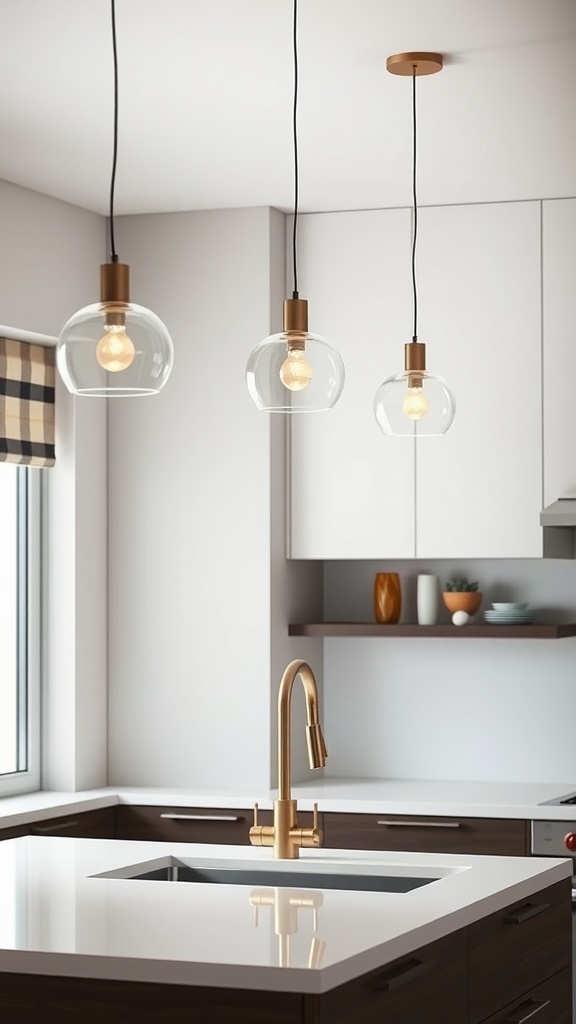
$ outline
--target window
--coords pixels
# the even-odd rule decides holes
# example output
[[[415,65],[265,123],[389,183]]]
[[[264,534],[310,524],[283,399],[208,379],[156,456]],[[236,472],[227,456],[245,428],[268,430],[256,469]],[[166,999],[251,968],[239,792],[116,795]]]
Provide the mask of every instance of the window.
[[[40,787],[40,690],[41,644],[40,614],[41,608],[41,506],[42,470],[2,463],[0,467],[0,796],[35,790]]]

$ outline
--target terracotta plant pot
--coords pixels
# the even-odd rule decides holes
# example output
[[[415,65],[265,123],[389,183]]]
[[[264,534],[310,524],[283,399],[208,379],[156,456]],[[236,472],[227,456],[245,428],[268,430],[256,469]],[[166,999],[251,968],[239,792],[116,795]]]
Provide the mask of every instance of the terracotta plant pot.
[[[443,592],[443,600],[446,607],[451,614],[457,611],[464,611],[471,616],[478,610],[481,604],[483,595],[481,592],[467,591],[455,591],[451,592]]]

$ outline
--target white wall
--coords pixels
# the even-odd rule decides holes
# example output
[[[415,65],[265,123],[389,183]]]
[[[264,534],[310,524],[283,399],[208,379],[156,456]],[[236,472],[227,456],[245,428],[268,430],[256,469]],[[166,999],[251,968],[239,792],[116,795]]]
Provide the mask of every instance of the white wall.
[[[463,639],[332,639],[324,642],[326,729],[333,753],[327,775],[361,777],[558,782],[576,782],[576,751],[573,726],[576,719],[576,638],[557,640],[469,640]],[[576,621],[576,563],[568,560],[503,560],[459,562],[332,562],[325,565],[325,616],[327,620],[373,621],[372,596],[374,572],[390,569],[401,574],[403,593],[402,622],[416,622],[415,588],[417,572],[434,572],[444,581],[459,571],[480,582],[484,609],[494,600],[526,600],[537,609],[540,621]],[[443,621],[449,622],[448,612],[443,610]]]
[[[252,404],[244,382],[245,364],[253,345],[277,328],[282,307],[275,304],[284,287],[284,216],[264,208],[121,218],[116,229],[121,259],[132,265],[132,299],[153,309],[167,324],[175,345],[174,371],[163,391],[155,398],[109,402],[109,615],[110,781],[114,784],[242,788],[270,787],[272,727],[280,657],[291,658],[281,606],[290,600],[290,573],[280,549],[283,525],[274,527],[274,569],[271,565],[271,482],[274,478],[274,517],[282,516],[282,423],[274,424]]]
[[[43,781],[44,788],[76,790],[106,784],[106,403],[74,400],[57,381],[56,404],[56,467],[42,472],[48,485],[45,507],[47,578],[45,634],[47,671],[43,683],[44,730]],[[0,251],[0,318],[7,327],[55,337],[69,316],[79,308],[99,299],[99,264],[105,260],[105,218],[6,182],[0,182],[0,220],[4,241]]]

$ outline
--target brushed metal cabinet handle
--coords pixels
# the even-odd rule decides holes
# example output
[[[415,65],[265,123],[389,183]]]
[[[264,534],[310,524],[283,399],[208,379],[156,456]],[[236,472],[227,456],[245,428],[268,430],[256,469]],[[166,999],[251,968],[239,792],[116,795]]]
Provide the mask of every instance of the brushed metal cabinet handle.
[[[70,828],[75,827],[79,824],[79,820],[64,820],[64,821],[48,826],[36,826],[31,829],[31,834],[47,834],[55,831],[59,831],[65,828]]]
[[[423,961],[413,958],[406,963],[400,964],[396,968],[388,969],[377,978],[373,980],[369,983],[369,987],[375,991],[384,992],[394,990],[431,971],[435,966],[436,961],[434,959]]]
[[[461,828],[461,822],[435,822],[413,821],[399,821],[383,819],[376,822],[380,826],[392,827],[441,828]]]
[[[532,1018],[542,1010],[551,1004],[551,999],[543,1001],[531,1000],[520,1008],[515,1012],[502,1019],[501,1024],[523,1024]]]
[[[519,910],[506,915],[504,918],[504,922],[508,924],[520,924],[532,918],[549,909],[550,904],[546,903],[535,905],[529,904]]]
[[[161,819],[173,820],[192,821],[239,822],[245,820],[243,816],[223,815],[199,814],[163,813],[159,815]]]

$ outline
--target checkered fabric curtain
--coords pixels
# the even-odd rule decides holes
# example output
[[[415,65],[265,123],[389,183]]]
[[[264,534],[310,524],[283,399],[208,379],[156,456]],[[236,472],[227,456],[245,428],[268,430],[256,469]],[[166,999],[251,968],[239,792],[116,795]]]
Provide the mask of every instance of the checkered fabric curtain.
[[[48,467],[55,464],[54,427],[55,379],[55,353],[53,348],[0,337],[0,461],[39,467]]]

